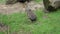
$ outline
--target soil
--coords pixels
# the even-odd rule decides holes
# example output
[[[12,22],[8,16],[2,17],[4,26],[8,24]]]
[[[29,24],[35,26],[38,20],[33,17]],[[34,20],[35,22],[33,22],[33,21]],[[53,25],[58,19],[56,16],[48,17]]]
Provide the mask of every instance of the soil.
[[[24,13],[25,11],[25,6],[27,5],[20,3],[15,3],[17,4],[9,5],[0,4],[0,13],[5,14],[10,14],[20,12]],[[43,7],[43,3],[42,2],[38,3],[32,1],[32,2],[29,3],[29,5],[32,11],[33,10],[39,9]]]

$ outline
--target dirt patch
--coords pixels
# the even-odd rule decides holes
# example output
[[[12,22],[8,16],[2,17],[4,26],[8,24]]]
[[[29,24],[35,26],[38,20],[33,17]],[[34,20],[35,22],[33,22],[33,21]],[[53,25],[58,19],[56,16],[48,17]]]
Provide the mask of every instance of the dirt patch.
[[[17,3],[13,5],[4,5],[0,4],[0,13],[6,14],[10,14],[20,12],[25,12],[25,5],[21,3]],[[42,2],[38,3],[34,2],[30,2],[29,5],[32,10],[35,10],[43,7],[43,3]]]
[[[20,7],[24,5],[18,3],[17,4],[11,5],[0,5],[0,13],[7,14],[15,13],[16,12],[20,11],[24,11],[24,7]]]

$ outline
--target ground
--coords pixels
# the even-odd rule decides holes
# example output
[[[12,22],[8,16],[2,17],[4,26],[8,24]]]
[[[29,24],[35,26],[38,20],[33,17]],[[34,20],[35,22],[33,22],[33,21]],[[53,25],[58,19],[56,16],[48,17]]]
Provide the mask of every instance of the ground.
[[[9,5],[0,4],[0,13],[7,14],[9,14],[19,12],[24,12],[26,8],[26,5],[21,3],[15,3],[17,4]],[[31,10],[35,10],[43,7],[42,2],[38,3],[32,1],[32,2],[29,3],[29,5],[31,9]]]
[[[25,12],[24,13],[22,13],[18,11],[17,13],[12,13],[11,15],[10,11],[8,11],[8,14],[6,15],[6,13],[4,12],[5,13],[1,12],[1,14],[0,14],[0,21],[4,26],[6,29],[4,29],[2,31],[0,31],[0,34],[60,34],[60,10],[58,10],[54,12],[51,12],[51,13],[45,13],[43,12],[43,9],[39,8],[40,9],[34,10],[34,12],[36,15],[37,16],[37,21],[34,22],[32,22],[28,18]],[[12,9],[9,9],[9,10],[12,10]],[[15,12],[14,10],[13,12]],[[39,0],[36,0],[39,1]],[[8,14],[10,14],[8,15]],[[1,5],[0,6],[1,6]],[[4,6],[4,5],[3,5]],[[4,8],[4,7],[3,8]],[[5,7],[6,8],[6,7]],[[15,9],[14,9],[15,10]],[[5,11],[5,10],[4,11]],[[16,11],[17,11],[17,10]],[[0,26],[1,26],[1,25]],[[8,27],[7,26],[8,26]],[[3,27],[2,27],[3,28]],[[7,28],[8,28],[8,29]],[[6,30],[7,29],[7,30]],[[3,31],[4,30],[4,31]]]

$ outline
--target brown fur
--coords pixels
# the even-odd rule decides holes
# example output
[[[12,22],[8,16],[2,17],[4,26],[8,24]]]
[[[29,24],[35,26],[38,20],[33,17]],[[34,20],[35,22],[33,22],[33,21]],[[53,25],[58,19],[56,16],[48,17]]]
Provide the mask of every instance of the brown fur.
[[[55,11],[60,5],[59,0],[58,2],[54,0],[43,0],[44,7],[48,12]]]
[[[36,16],[33,12],[29,7],[28,5],[26,8],[27,15],[29,19],[33,22],[34,21],[36,21],[37,17]]]

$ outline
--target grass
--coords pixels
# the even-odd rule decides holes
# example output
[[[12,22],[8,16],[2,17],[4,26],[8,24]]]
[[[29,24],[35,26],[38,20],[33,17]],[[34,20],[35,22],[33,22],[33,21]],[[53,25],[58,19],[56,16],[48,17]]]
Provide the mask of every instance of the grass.
[[[60,34],[60,11],[59,13],[60,10],[56,11],[58,12],[47,13],[47,14],[42,12],[42,10],[36,10],[36,12],[34,12],[37,16],[37,21],[33,23],[29,21],[29,19],[27,17],[26,13],[22,14],[24,13],[17,13],[9,15],[2,15],[1,13],[0,18],[1,16],[0,20],[0,22],[2,18],[3,23],[4,23],[9,26],[10,26],[10,30],[9,31],[10,33],[15,32],[19,32],[20,34],[21,32],[18,31],[22,30],[23,32],[22,33],[27,34],[25,33],[38,34]],[[24,32],[25,30],[27,32]],[[43,17],[46,16],[48,17]]]
[[[5,4],[6,2],[6,0],[0,0],[0,4]]]
[[[42,1],[43,0],[34,0],[38,3]]]

